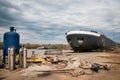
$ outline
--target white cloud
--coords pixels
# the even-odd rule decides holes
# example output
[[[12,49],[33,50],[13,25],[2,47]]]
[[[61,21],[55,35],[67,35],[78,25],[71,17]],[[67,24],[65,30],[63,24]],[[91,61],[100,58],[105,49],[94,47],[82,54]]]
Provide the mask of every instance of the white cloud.
[[[118,0],[63,0],[65,1],[61,0],[11,0],[13,1],[5,0],[12,5],[14,6],[12,8],[8,8],[9,12],[9,16],[12,16],[13,20],[15,17],[15,20],[13,21],[9,21],[9,24],[13,24],[15,26],[19,29],[21,29],[20,33],[21,35],[21,42],[27,42],[27,38],[29,41],[30,42],[34,42],[32,39],[31,41],[31,37],[35,37],[33,38],[37,44],[42,42],[45,43],[49,40],[49,42],[53,43],[55,42],[62,43],[66,43],[65,39],[65,35],[63,33],[65,33],[65,31],[77,29],[81,28],[85,28],[90,29],[107,31],[116,32],[120,32],[120,29],[118,29],[120,25],[120,4],[119,6],[120,1]],[[56,38],[54,40],[50,40],[54,37]],[[60,34],[59,36],[54,35],[56,34]],[[62,34],[61,35],[61,30],[62,30]],[[47,39],[45,38],[48,38],[48,40]]]

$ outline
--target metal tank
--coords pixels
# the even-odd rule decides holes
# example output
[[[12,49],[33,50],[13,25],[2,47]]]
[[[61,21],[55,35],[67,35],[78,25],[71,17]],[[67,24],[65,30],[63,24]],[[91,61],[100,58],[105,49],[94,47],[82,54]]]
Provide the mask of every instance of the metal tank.
[[[8,32],[4,33],[4,41],[3,54],[3,63],[5,63],[5,56],[9,55],[8,54],[8,48],[10,47],[14,47],[15,49],[15,53],[18,54],[19,54],[19,50],[20,46],[19,41],[20,43],[20,38],[18,37],[20,37],[18,33],[17,33],[15,28],[14,27],[10,27],[10,32]]]

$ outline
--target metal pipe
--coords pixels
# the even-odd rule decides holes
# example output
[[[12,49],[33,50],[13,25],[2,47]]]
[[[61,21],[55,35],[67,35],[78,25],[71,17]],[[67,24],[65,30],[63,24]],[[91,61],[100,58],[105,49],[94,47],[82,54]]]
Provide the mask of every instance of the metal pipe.
[[[9,70],[14,70],[15,68],[15,49],[13,48],[8,48],[8,60]]]
[[[10,52],[11,48],[8,48],[8,68],[10,68]]]
[[[27,49],[25,47],[23,50],[23,68],[27,68]]]
[[[20,67],[23,68],[23,48],[20,48],[19,52],[20,54],[19,53],[20,61]]]
[[[10,59],[11,65],[10,66],[10,70],[14,70],[14,52],[12,47],[11,50],[10,55]]]

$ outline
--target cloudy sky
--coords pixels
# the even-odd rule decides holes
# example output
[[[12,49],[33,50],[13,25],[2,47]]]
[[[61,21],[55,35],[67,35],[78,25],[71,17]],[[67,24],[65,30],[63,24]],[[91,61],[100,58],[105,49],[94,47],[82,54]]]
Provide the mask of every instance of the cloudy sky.
[[[120,42],[120,0],[0,0],[0,40],[3,41],[3,33],[9,31],[9,27],[12,26],[16,27],[17,31],[20,35],[20,42],[23,43],[48,43],[46,44],[53,43],[67,43],[65,33],[72,30],[94,30],[105,35],[115,41]]]

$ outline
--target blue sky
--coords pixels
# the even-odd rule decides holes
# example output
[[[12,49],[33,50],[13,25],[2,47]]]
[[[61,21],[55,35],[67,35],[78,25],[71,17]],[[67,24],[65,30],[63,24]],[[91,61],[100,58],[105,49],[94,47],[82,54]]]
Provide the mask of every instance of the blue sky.
[[[20,35],[20,42],[23,43],[31,43],[46,44],[63,43],[67,44],[65,33],[72,30],[94,30],[105,35],[113,40],[120,43],[120,0],[11,0],[0,0],[0,41],[3,41],[3,34],[8,31],[9,31],[9,27],[12,26],[16,27],[17,31]]]

